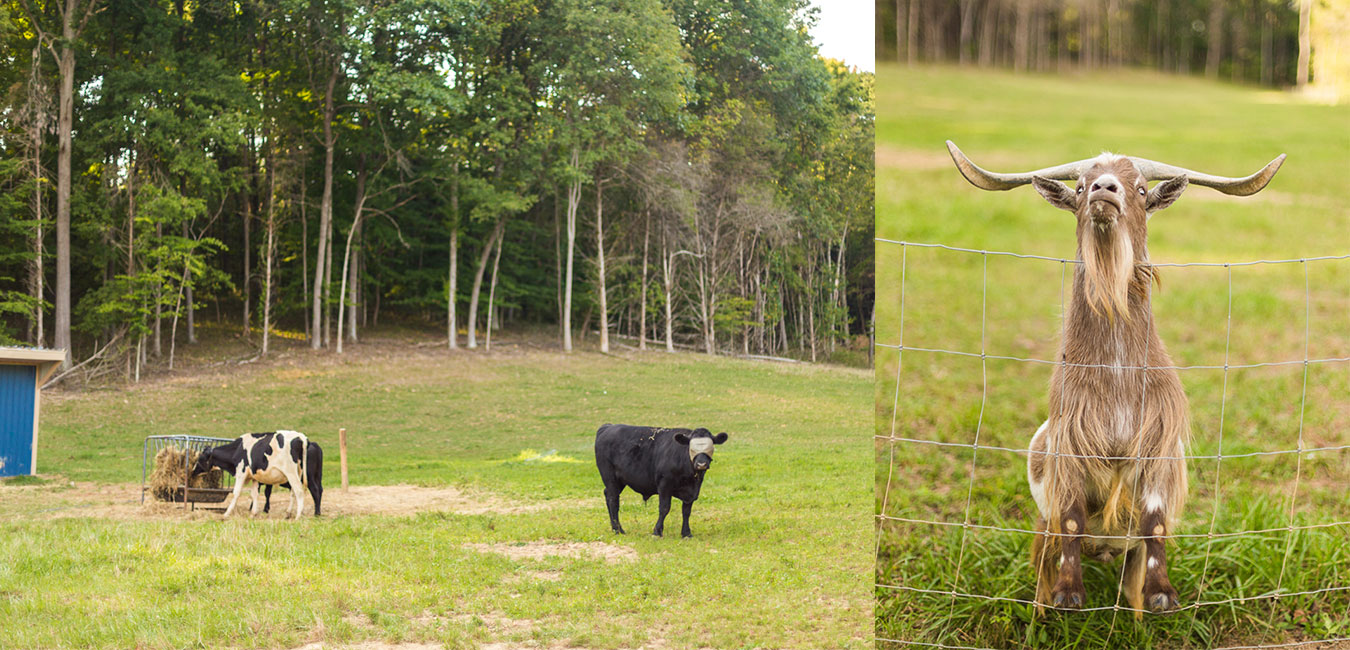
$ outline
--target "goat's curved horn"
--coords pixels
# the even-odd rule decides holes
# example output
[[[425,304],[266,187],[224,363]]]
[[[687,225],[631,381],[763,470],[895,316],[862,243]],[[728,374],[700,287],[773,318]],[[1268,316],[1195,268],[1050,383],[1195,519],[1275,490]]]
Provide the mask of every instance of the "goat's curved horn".
[[[949,140],[945,142],[954,162],[965,178],[972,184],[981,189],[995,191],[1009,190],[1019,186],[1031,183],[1035,176],[1055,180],[1074,180],[1092,166],[1096,159],[1087,159],[1029,172],[1008,174],[990,172],[979,167],[969,160],[953,142]]]
[[[1286,158],[1286,154],[1281,154],[1259,171],[1249,176],[1238,178],[1223,177],[1192,171],[1184,168],[1135,157],[1129,157],[1146,179],[1151,181],[1173,178],[1184,175],[1193,184],[1212,188],[1229,195],[1244,196],[1252,195],[1264,189],[1279,169]]]

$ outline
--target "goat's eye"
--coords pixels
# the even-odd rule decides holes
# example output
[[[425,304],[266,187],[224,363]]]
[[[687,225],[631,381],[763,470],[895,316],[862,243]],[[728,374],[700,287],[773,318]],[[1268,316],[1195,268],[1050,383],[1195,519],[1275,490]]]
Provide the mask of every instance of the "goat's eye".
[[[1141,186],[1138,189],[1139,194],[1142,196],[1146,194],[1146,192],[1145,188]]]
[[[1078,194],[1081,194],[1083,191],[1083,186],[1079,185],[1076,190]]]

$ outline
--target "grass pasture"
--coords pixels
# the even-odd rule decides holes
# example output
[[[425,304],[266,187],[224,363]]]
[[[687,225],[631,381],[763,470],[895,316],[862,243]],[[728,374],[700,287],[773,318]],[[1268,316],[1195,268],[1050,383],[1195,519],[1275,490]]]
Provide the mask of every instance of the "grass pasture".
[[[7,547],[0,568],[0,648],[344,647],[377,648],[861,648],[870,645],[867,452],[857,443],[868,419],[869,371],[704,358],[700,355],[560,353],[509,343],[489,354],[458,352],[401,341],[356,345],[344,359],[291,348],[260,364],[159,377],[138,387],[47,395],[38,462],[46,480],[0,485],[0,537]],[[325,447],[325,516],[296,522],[201,513],[185,517],[135,505],[143,436],[172,432],[226,436],[276,428],[303,430]],[[652,538],[657,502],[623,495],[624,537],[610,532],[591,449],[596,426],[608,421],[702,425],[729,432],[694,510],[692,540],[675,536]],[[356,497],[379,489],[446,495],[424,511],[353,515]],[[337,427],[349,429],[352,496],[338,490]]]
[[[1350,637],[1350,527],[1287,528],[1350,521],[1350,449],[1264,454],[1350,445],[1350,362],[1302,364],[1303,359],[1350,358],[1350,260],[1271,265],[1165,268],[1153,301],[1161,336],[1178,365],[1219,367],[1180,371],[1191,404],[1193,455],[1252,455],[1189,461],[1190,498],[1176,533],[1192,536],[1169,544],[1170,575],[1184,605],[1215,602],[1136,623],[1130,612],[1111,611],[1033,614],[1034,577],[1029,561],[1030,534],[959,525],[1030,529],[1036,512],[1026,484],[1025,455],[987,447],[1025,448],[1044,415],[1051,364],[979,358],[981,354],[1054,360],[1068,270],[1059,262],[877,243],[879,344],[967,352],[975,356],[879,349],[877,361],[876,511],[903,519],[954,522],[954,526],[888,521],[877,531],[877,638],[983,648],[1204,648]],[[882,66],[878,69],[877,228],[878,238],[1063,258],[1075,256],[1073,216],[1047,205],[1031,188],[985,193],[968,184],[952,164],[942,141],[953,139],[977,164],[995,171],[1021,171],[1115,150],[1219,174],[1247,175],[1283,151],[1289,159],[1265,192],[1242,200],[1196,186],[1150,221],[1150,256],[1155,262],[1232,262],[1350,254],[1350,109],[1305,103],[1287,94],[1123,70],[1057,77],[939,67]],[[1089,608],[1116,604],[1120,564],[1084,563]],[[969,445],[978,441],[980,448],[889,441],[895,437]],[[1294,362],[1234,370],[1233,365]]]

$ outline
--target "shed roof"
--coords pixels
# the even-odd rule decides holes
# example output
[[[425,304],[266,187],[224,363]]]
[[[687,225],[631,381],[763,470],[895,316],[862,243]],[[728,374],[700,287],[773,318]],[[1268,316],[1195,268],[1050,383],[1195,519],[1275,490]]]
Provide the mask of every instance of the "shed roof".
[[[19,365],[37,365],[39,383],[44,382],[59,366],[65,358],[65,351],[60,349],[25,348],[0,346],[0,364]]]

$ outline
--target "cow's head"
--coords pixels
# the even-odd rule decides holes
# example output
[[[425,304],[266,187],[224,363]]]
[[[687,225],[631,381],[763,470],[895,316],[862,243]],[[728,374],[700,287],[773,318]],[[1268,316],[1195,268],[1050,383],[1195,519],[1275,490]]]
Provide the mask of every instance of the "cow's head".
[[[677,443],[688,446],[689,459],[695,471],[702,471],[708,469],[711,463],[715,445],[723,444],[728,438],[728,434],[723,432],[714,436],[706,428],[699,428],[688,434],[682,433],[675,433],[674,438]]]
[[[215,467],[213,460],[218,448],[207,448],[197,454],[196,461],[191,467],[190,474],[192,476],[208,472]]]

